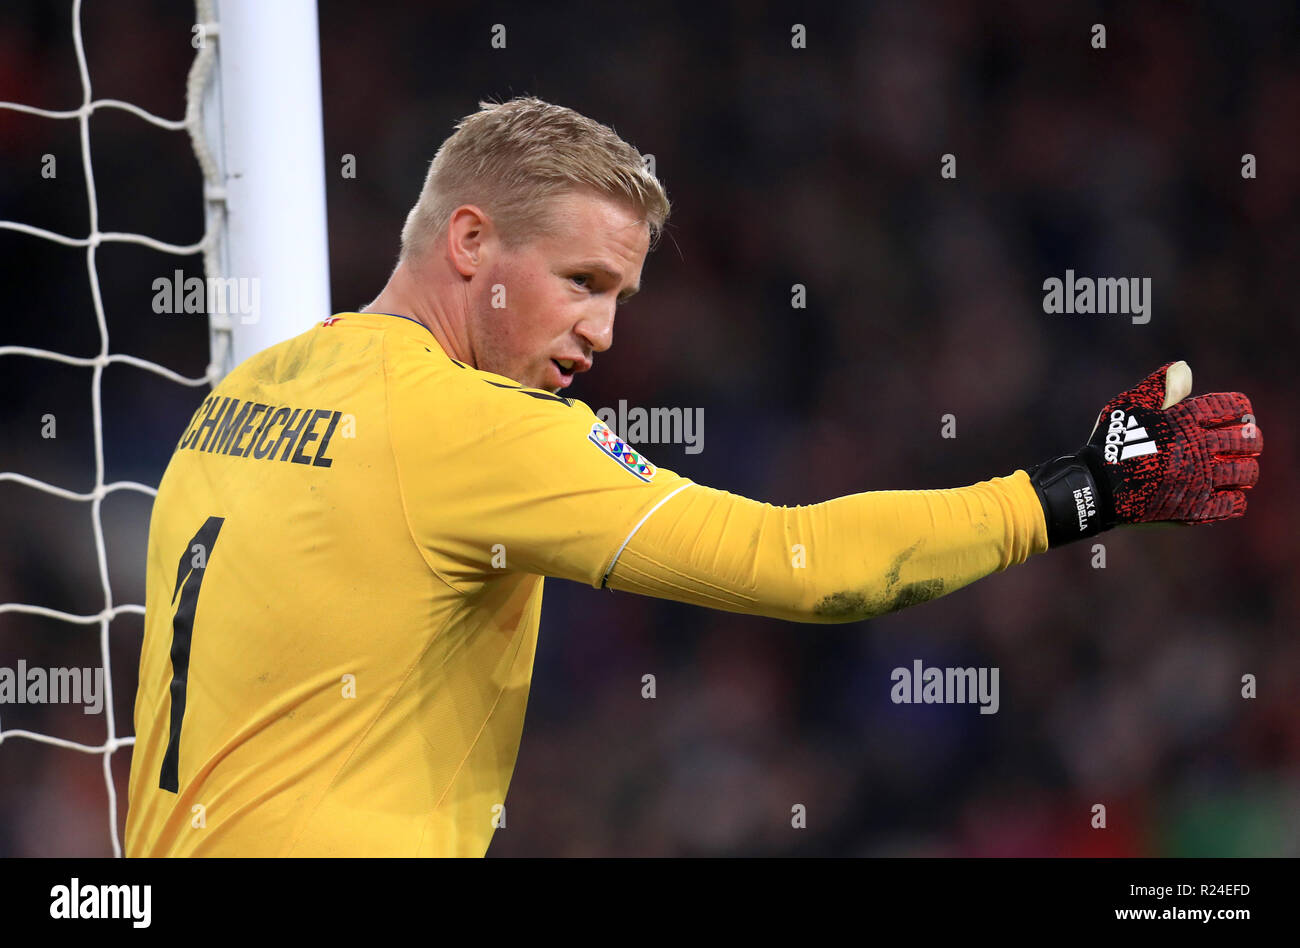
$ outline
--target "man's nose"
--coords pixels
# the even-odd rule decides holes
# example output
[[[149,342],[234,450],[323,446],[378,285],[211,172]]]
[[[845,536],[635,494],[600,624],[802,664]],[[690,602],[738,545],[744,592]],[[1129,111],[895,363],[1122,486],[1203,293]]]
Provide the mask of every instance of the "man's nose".
[[[602,312],[582,319],[575,328],[578,335],[585,340],[593,351],[602,352],[610,348],[612,344],[614,319],[615,313],[612,305],[607,312]]]

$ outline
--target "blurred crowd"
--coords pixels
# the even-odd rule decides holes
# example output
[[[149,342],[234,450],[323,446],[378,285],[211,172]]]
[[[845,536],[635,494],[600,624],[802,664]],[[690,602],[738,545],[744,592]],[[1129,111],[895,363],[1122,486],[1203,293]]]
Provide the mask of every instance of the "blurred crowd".
[[[1284,0],[1244,4],[842,3],[640,3],[589,15],[582,4],[419,4],[320,0],[332,307],[348,311],[374,298],[395,262],[398,233],[437,146],[481,99],[534,94],[602,120],[654,159],[675,210],[634,303],[619,311],[614,347],[569,392],[591,405],[703,408],[704,451],[647,444],[648,457],[699,482],[778,504],[806,504],[857,491],[965,486],[1078,448],[1106,400],[1168,360],[1188,360],[1196,391],[1245,390],[1268,445],[1244,521],[1107,533],[1103,569],[1090,543],[1061,549],[936,601],[859,625],[794,625],[548,582],[527,722],[506,812],[488,855],[1300,855],[1300,594],[1296,590],[1295,319],[1292,284],[1300,238],[1300,10]],[[92,506],[0,481],[0,599],[97,616],[107,603],[141,603],[150,498],[122,491],[101,501],[107,576],[101,574]],[[88,123],[100,228],[191,244],[203,235],[201,180],[186,138],[120,112],[99,112]],[[9,735],[0,744],[0,855],[111,854],[104,757]],[[5,355],[0,358],[0,467],[85,493],[97,482],[91,369]],[[126,99],[170,119],[182,116],[193,11],[161,0],[85,0],[83,28],[94,97]],[[91,356],[101,351],[87,251],[0,229],[0,342]],[[0,217],[83,237],[91,226],[77,123],[0,111]],[[93,253],[110,352],[130,353],[198,378],[208,364],[204,318],[153,314],[151,279],[202,261],[111,243]],[[103,480],[157,483],[178,434],[204,392],[117,364],[102,371]],[[0,100],[71,110],[83,101],[66,3],[16,0],[0,8]],[[890,671],[920,658],[928,665],[999,667],[1001,710],[892,704]],[[0,666],[99,664],[100,625],[0,614]],[[1043,313],[1043,282],[1066,273],[1152,279],[1152,320]],[[0,705],[0,731],[24,729],[95,747],[105,742],[108,718],[67,707]],[[115,734],[130,735],[142,618],[123,614],[109,629]],[[111,755],[119,824],[124,822],[130,747]],[[339,173],[343,154],[356,156],[356,178]],[[656,676],[657,698],[641,697],[645,674]],[[1242,697],[1244,675],[1256,676],[1257,697]],[[1106,829],[1093,829],[1095,804],[1106,806]],[[806,308],[791,307],[794,285],[806,288]],[[296,313],[303,328],[327,314]]]

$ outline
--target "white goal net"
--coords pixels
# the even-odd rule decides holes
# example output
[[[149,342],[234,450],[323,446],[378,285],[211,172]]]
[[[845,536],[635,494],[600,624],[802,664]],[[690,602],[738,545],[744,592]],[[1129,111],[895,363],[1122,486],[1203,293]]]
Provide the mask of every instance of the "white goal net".
[[[170,119],[123,100],[96,97],[82,33],[83,0],[71,0],[71,44],[80,81],[81,99],[74,107],[58,109],[0,100],[0,109],[76,126],[89,227],[87,233],[60,233],[19,220],[0,220],[0,230],[83,252],[92,312],[59,314],[61,319],[94,318],[99,348],[91,355],[75,355],[50,348],[0,344],[0,373],[8,360],[36,360],[89,370],[93,479],[87,491],[14,470],[0,471],[0,481],[88,507],[99,581],[99,610],[80,613],[59,608],[55,602],[0,601],[0,624],[17,615],[35,616],[98,632],[104,735],[98,744],[6,725],[8,705],[0,701],[0,742],[28,741],[100,758],[107,797],[108,834],[113,855],[121,855],[119,794],[112,764],[115,753],[133,743],[129,725],[115,716],[110,641],[114,619],[127,614],[144,615],[143,604],[115,601],[101,507],[107,497],[121,491],[156,496],[155,486],[134,480],[106,480],[103,376],[107,368],[119,364],[192,389],[212,385],[247,355],[297,332],[329,312],[315,0],[278,0],[273,5],[250,0],[197,0],[190,44],[194,52],[186,86],[184,115]],[[96,180],[91,117],[109,111],[122,112],[162,130],[188,135],[202,176],[203,193],[179,213],[205,216],[201,240],[191,244],[174,244],[147,234],[101,230],[98,192],[115,186],[111,179]],[[210,359],[206,372],[193,378],[151,359],[113,350],[112,318],[130,319],[137,313],[108,314],[102,289],[113,278],[100,259],[102,247],[130,243],[177,259],[201,255],[206,279],[203,301],[209,327]],[[230,305],[212,288],[249,280],[260,287],[257,307]],[[296,75],[268,92],[266,68]],[[9,685],[25,695],[29,682],[10,668]],[[56,697],[53,676],[43,683],[43,701]],[[143,548],[114,553],[144,560]],[[289,158],[285,143],[308,154]],[[269,44],[278,55],[265,56]],[[286,183],[286,165],[294,167]]]

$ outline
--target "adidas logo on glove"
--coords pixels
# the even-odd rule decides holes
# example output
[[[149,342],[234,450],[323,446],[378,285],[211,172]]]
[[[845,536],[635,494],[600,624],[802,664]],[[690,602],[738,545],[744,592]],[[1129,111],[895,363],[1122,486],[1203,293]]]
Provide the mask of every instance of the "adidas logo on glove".
[[[1149,436],[1145,428],[1139,425],[1135,416],[1126,415],[1124,411],[1117,409],[1112,412],[1104,448],[1104,455],[1107,463],[1113,463],[1133,457],[1157,453],[1155,441]]]

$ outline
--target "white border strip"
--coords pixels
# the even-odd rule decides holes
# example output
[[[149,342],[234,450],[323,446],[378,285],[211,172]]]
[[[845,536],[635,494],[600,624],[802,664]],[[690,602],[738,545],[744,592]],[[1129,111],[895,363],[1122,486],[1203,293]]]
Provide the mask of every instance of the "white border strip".
[[[695,482],[688,480],[686,482],[665,496],[648,511],[633,528],[618,549],[601,579],[600,588],[606,588],[606,583],[624,549],[641,527],[661,506],[678,493]]]

